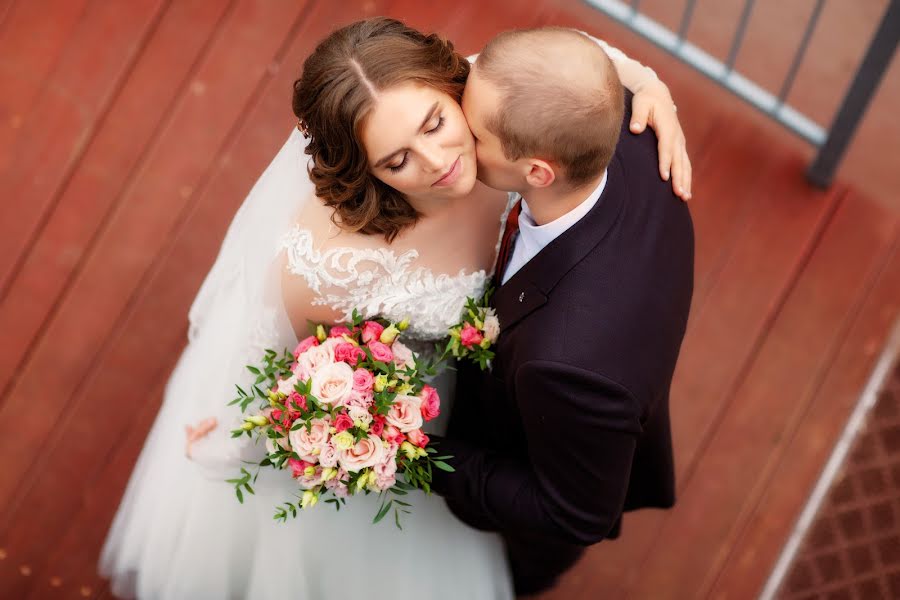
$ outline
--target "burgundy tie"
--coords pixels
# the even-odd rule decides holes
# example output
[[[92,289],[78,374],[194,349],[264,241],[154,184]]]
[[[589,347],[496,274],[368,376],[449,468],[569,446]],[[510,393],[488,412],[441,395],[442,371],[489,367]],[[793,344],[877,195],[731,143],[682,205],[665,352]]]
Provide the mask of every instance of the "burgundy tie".
[[[519,216],[521,209],[522,199],[520,198],[510,211],[507,217],[506,224],[496,262],[494,270],[496,286],[502,285],[503,275],[510,259],[511,259],[513,247],[519,230]]]

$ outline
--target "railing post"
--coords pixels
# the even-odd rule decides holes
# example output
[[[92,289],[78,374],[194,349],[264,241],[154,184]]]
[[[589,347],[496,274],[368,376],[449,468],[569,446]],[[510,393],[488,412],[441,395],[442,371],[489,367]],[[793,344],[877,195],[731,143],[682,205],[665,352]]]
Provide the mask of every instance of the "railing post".
[[[814,161],[807,172],[807,179],[816,186],[827,187],[831,182],[837,165],[840,161],[873,95],[887,68],[896,49],[900,35],[900,0],[891,0],[850,87],[832,123],[826,140],[820,148]]]

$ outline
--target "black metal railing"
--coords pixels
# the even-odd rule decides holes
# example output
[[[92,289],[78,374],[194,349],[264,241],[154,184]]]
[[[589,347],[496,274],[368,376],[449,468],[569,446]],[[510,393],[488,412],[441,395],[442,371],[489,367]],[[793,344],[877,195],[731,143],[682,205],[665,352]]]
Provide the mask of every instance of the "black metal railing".
[[[783,125],[817,148],[817,154],[807,172],[807,177],[813,184],[823,187],[830,185],[836,169],[896,50],[900,33],[900,0],[890,0],[853,79],[828,130],[786,102],[820,17],[825,0],[816,0],[785,77],[775,94],[743,76],[734,69],[756,0],[745,0],[727,56],[724,62],[691,43],[687,37],[697,0],[687,0],[676,33],[640,12],[640,0],[632,0],[627,3],[620,0],[584,0],[589,4],[677,57],[720,84]]]

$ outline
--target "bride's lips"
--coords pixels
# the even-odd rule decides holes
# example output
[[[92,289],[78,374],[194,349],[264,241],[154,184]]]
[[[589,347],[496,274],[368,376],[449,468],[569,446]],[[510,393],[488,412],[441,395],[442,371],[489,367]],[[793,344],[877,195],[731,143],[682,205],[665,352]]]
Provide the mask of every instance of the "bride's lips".
[[[439,187],[448,186],[453,184],[458,180],[460,175],[461,175],[462,169],[461,157],[458,157],[448,171],[438,180],[431,185]]]

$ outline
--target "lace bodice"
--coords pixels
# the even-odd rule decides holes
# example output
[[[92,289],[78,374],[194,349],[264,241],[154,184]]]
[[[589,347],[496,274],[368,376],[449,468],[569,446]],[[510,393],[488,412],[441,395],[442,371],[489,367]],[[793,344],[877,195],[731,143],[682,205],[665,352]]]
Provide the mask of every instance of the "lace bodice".
[[[405,336],[408,340],[435,341],[444,337],[448,328],[459,321],[467,297],[482,294],[490,274],[483,270],[470,272],[463,269],[455,274],[435,274],[429,268],[416,264],[420,253],[413,249],[398,254],[387,248],[361,248],[339,247],[316,249],[312,232],[296,224],[282,239],[282,248],[286,253],[286,266],[293,274],[304,277],[308,286],[314,293],[313,305],[326,306],[342,314],[345,320],[349,320],[355,308],[366,318],[380,316],[396,321],[407,318],[411,321]],[[510,201],[503,216],[503,223],[511,205]],[[502,238],[502,230],[496,246]]]

